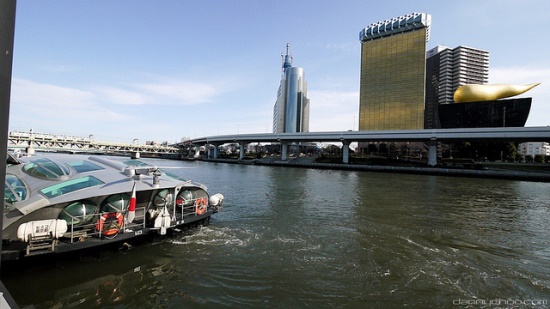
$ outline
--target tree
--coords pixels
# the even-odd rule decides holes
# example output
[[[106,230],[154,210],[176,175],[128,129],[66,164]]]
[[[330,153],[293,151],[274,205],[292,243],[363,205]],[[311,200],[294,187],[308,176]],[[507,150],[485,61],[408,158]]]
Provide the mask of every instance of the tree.
[[[507,145],[506,151],[507,153],[506,157],[510,158],[512,161],[516,162],[518,159],[518,155],[517,146],[515,143],[511,142],[510,141]]]

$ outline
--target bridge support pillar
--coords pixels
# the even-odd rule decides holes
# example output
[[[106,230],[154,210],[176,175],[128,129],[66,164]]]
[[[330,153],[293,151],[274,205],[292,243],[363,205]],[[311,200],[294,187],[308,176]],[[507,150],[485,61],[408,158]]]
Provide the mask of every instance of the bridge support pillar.
[[[213,152],[212,156],[214,159],[218,158],[219,154],[219,144],[213,144],[214,148],[213,147]]]
[[[242,142],[241,141],[239,148],[239,160],[243,160],[244,159],[245,151],[245,144]]]
[[[343,140],[342,142],[343,146],[342,145],[343,158],[342,162],[345,164],[349,164],[349,148],[350,142],[348,141]]]
[[[27,155],[33,155],[35,154],[35,150],[33,146],[32,145],[28,145],[30,146],[26,148],[26,151]]]
[[[428,158],[428,165],[432,167],[435,167],[437,164],[437,142],[435,138],[433,138],[429,141]]]
[[[281,142],[281,160],[287,160],[288,146],[288,144],[286,143]]]

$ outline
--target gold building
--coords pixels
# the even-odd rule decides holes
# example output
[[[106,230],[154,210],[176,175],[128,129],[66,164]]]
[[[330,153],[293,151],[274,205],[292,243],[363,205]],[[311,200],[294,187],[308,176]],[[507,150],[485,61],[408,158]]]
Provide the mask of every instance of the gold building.
[[[423,13],[415,13],[372,24],[360,32],[361,48],[360,106],[359,115],[359,130],[393,130],[424,129],[425,82],[426,44],[429,38],[429,28],[431,21],[431,16]]]

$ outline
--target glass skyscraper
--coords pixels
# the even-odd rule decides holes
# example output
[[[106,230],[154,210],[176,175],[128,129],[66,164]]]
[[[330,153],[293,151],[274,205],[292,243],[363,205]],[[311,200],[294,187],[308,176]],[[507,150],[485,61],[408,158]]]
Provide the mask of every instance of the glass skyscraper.
[[[281,79],[280,85],[273,111],[273,133],[286,133],[309,132],[309,98],[307,98],[307,84],[305,80],[304,70],[299,67],[292,67],[293,60],[289,53],[289,44],[287,44],[286,53],[283,57],[283,61]]]
[[[429,38],[429,30],[431,22],[431,16],[423,13],[414,13],[372,24],[360,32],[361,52],[359,130],[395,130],[418,129],[424,128],[425,80],[426,44]]]

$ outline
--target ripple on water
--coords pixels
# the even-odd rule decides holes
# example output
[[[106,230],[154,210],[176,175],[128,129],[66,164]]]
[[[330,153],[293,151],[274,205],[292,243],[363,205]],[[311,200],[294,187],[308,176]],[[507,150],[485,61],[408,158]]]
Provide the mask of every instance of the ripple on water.
[[[226,227],[220,228],[203,227],[198,231],[190,235],[186,235],[182,238],[171,240],[170,243],[177,245],[193,245],[216,246],[246,246],[253,240],[258,238],[258,235],[250,230]]]

